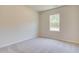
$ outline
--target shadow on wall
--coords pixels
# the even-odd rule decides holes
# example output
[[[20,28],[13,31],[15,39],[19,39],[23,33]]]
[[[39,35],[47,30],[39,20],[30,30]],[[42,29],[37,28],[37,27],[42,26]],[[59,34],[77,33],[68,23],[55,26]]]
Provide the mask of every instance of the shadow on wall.
[[[13,43],[25,40],[33,38],[37,36],[37,32],[38,30],[37,31],[38,27],[37,29],[38,25],[38,13],[35,11],[34,11],[26,6],[27,7],[23,6],[0,6],[0,47],[3,46]]]

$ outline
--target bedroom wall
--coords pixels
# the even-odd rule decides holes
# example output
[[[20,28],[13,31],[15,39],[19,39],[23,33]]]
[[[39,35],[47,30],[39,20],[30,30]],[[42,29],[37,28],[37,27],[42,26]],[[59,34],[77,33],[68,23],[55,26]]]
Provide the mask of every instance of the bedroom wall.
[[[5,6],[0,6],[0,47],[6,46],[11,44],[25,40],[31,39],[37,37],[38,35],[37,36],[38,30],[38,13],[30,8],[27,7],[29,6],[10,6],[6,5],[8,6],[3,5]]]
[[[79,43],[79,6],[75,6],[71,5],[73,6],[63,6],[59,8],[49,10],[40,12],[40,23],[39,28],[40,26],[39,31],[39,36],[42,37],[54,38],[60,40],[66,41],[70,42]],[[60,14],[60,32],[50,31],[49,30],[49,16],[53,14],[55,14],[58,13]]]

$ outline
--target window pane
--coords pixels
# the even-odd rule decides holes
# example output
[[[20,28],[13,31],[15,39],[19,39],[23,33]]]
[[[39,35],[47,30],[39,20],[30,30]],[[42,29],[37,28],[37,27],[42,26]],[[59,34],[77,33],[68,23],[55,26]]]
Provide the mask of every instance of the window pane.
[[[50,15],[50,31],[59,31],[60,30],[59,25],[60,19],[59,18],[59,14],[53,14],[55,15]]]

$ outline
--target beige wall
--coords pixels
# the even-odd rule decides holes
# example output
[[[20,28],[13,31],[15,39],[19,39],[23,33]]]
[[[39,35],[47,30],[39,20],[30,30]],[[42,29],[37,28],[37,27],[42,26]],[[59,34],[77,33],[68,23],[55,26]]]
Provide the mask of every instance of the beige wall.
[[[51,10],[40,12],[40,23],[39,27],[40,25],[39,32],[39,36],[43,37],[54,38],[60,40],[72,42],[79,43],[79,6],[65,6]],[[49,31],[49,16],[53,14],[56,14],[54,13],[59,13],[60,15],[60,32]]]
[[[38,13],[35,11],[29,8],[27,7],[29,6],[0,6],[0,47],[3,46],[11,44],[17,42],[24,40],[31,39],[37,36],[38,28]]]

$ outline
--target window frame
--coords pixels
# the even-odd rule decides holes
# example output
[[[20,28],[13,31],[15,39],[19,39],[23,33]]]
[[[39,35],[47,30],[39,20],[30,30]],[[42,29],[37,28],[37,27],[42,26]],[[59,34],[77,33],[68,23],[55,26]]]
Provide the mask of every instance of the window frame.
[[[52,31],[60,32],[60,14],[58,13],[54,14],[53,14],[49,16],[49,30]],[[52,16],[56,17],[56,15],[59,20],[58,23],[59,27],[58,28],[52,27],[51,29],[51,17],[54,17]]]

